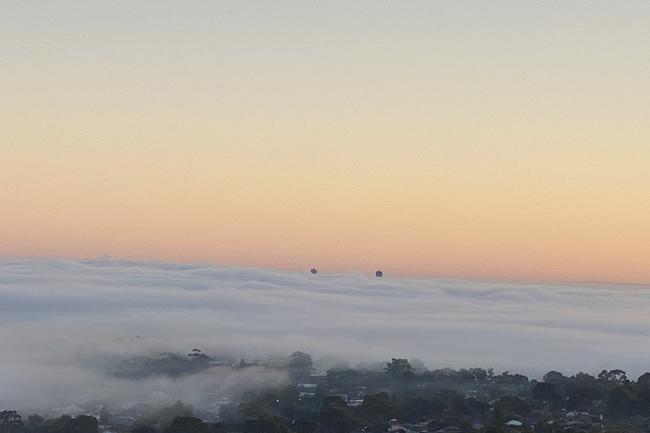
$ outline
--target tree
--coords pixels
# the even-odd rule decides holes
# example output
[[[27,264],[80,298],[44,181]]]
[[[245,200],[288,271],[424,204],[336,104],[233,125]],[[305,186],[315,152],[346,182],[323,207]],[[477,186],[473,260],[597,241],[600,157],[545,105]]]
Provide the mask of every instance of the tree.
[[[645,373],[637,379],[637,385],[638,391],[639,396],[647,402],[650,401],[650,373]]]
[[[197,418],[191,417],[177,417],[172,421],[171,425],[164,430],[164,433],[210,433],[210,426]]]
[[[99,424],[97,419],[93,416],[86,415],[78,416],[72,420],[70,433],[98,433],[99,429]]]
[[[153,427],[152,426],[142,425],[143,426],[138,426],[132,429],[130,433],[157,433],[157,430]]]
[[[627,386],[615,386],[611,391],[608,396],[607,404],[609,409],[615,413],[622,415],[626,414],[630,415],[635,413],[641,406],[640,402],[637,396],[633,394]]]
[[[44,418],[37,414],[33,414],[27,417],[27,421],[25,424],[25,431],[28,433],[38,433],[45,422]]]
[[[542,402],[549,403],[553,401],[561,399],[561,397],[552,383],[544,382],[540,382],[535,384],[532,390],[532,395],[535,400]]]
[[[247,418],[257,419],[265,415],[276,415],[280,413],[281,404],[283,405],[286,403],[282,397],[278,393],[270,392],[262,392],[261,394],[253,393],[245,398],[243,402],[239,406],[239,410],[240,414]]]
[[[598,379],[599,379],[610,384],[617,385],[621,385],[629,381],[628,380],[625,371],[618,369],[612,370],[604,370],[598,375]]]
[[[486,381],[488,377],[488,373],[485,369],[479,368],[471,368],[469,369],[462,369],[458,371],[458,374],[461,379],[466,382],[477,383],[481,383]]]
[[[297,351],[292,353],[289,359],[288,365],[290,374],[294,381],[301,380],[309,377],[312,371],[313,367],[313,361],[311,355],[308,353]]]
[[[640,387],[650,387],[650,373],[643,373],[637,380],[637,385]]]
[[[557,386],[558,385],[562,385],[566,383],[568,379],[568,378],[561,373],[556,371],[550,371],[543,376],[543,381],[546,382],[551,383]]]
[[[19,433],[23,430],[23,425],[21,417],[16,411],[10,410],[0,411],[0,433]]]
[[[415,373],[413,368],[407,359],[397,358],[392,358],[392,361],[388,363],[385,369],[386,374],[396,380],[408,379],[414,377]]]
[[[349,411],[340,407],[326,407],[321,412],[320,417],[320,421],[323,431],[330,433],[348,433],[354,430],[359,424],[356,419],[352,417]]]
[[[359,410],[359,415],[370,424],[379,425],[396,416],[398,411],[389,394],[385,392],[381,392],[376,394],[369,394],[365,396],[362,404]]]
[[[285,424],[281,418],[274,416],[263,416],[255,420],[247,420],[244,424],[244,433],[288,433],[288,430]]]
[[[329,396],[324,399],[320,415],[320,422],[322,429],[322,431],[330,433],[348,433],[355,429],[360,424],[357,419],[352,416],[350,409],[342,398],[337,396]]]
[[[602,386],[595,377],[585,373],[580,372],[571,378],[571,387],[566,393],[568,407],[573,408],[585,407],[595,400],[601,399],[603,394]]]
[[[468,415],[472,417],[482,417],[489,412],[490,408],[491,408],[489,403],[473,398],[468,399],[464,400],[464,408],[463,412]]]
[[[196,348],[195,348],[187,355],[190,360],[194,362],[205,363],[209,362],[211,359],[209,356],[204,354],[200,349]]]
[[[319,433],[321,428],[320,424],[313,420],[301,420],[296,423],[295,428],[296,433]]]
[[[550,371],[543,376],[543,382],[552,384],[555,388],[561,398],[566,396],[567,392],[571,387],[570,379],[559,372],[555,371]]]
[[[95,417],[86,415],[82,415],[75,418],[65,415],[58,418],[48,420],[44,425],[44,430],[49,433],[98,433],[99,429],[99,423]]]
[[[508,370],[499,375],[494,377],[494,384],[502,388],[511,388],[513,391],[522,392],[528,389],[529,381],[526,376],[519,374],[511,374]]]
[[[498,411],[502,417],[512,418],[514,416],[519,415],[519,416],[527,414],[530,410],[530,408],[526,401],[514,396],[504,396],[497,401],[495,405],[495,413]]]
[[[296,351],[291,354],[289,361],[289,368],[295,369],[306,370],[312,371],[313,363],[312,356],[308,353],[300,351]]]

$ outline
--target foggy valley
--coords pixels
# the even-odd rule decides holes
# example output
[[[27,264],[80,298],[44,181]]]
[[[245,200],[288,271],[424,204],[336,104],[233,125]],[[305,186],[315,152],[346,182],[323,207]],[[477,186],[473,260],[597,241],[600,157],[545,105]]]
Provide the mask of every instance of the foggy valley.
[[[287,383],[286,372],[272,368],[273,358],[284,359],[296,349],[311,353],[317,369],[323,373],[335,366],[379,365],[379,371],[392,356],[420,360],[427,369],[480,367],[514,371],[538,378],[551,369],[571,375],[580,371],[595,374],[604,369],[622,368],[633,378],[645,372],[650,346],[643,343],[650,333],[648,287],[638,285],[513,283],[446,279],[380,278],[363,274],[331,274],[154,262],[126,262],[107,259],[79,260],[1,259],[0,264],[0,290],[4,296],[0,308],[0,339],[4,345],[0,362],[0,406],[39,411],[92,402],[155,400],[155,395],[203,406],[205,398],[227,397],[231,392]],[[224,364],[183,374],[157,373],[152,363],[138,367],[152,372],[129,372],[124,365],[137,366],[140,361],[173,353],[182,358],[195,347]],[[228,366],[241,360],[255,365],[242,370]]]

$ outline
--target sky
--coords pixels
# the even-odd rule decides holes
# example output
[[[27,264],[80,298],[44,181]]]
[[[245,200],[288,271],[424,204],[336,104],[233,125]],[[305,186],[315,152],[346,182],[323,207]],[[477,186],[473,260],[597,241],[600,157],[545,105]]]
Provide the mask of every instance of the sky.
[[[226,392],[228,387],[254,382],[280,383],[287,379],[262,370],[254,374],[211,374],[177,379],[155,377],[144,380],[119,379],[108,374],[121,360],[163,352],[186,354],[196,346],[206,353],[251,361],[271,355],[287,355],[296,350],[308,351],[322,371],[338,363],[385,362],[393,357],[418,358],[429,368],[494,368],[497,374],[508,369],[538,379],[551,369],[571,375],[581,371],[596,376],[602,369],[623,369],[632,381],[648,370],[650,324],[646,315],[650,308],[649,285],[553,283],[519,283],[433,278],[377,278],[360,273],[319,273],[222,266],[107,260],[0,259],[0,339],[7,348],[0,358],[0,407],[37,411],[98,400],[132,401],[162,393],[197,405],[205,392]]]
[[[201,1],[68,1],[46,2],[1,0],[0,35],[0,256],[84,258],[107,255],[124,260],[151,260],[292,269],[318,268],[335,272],[383,270],[392,275],[560,281],[650,282],[650,3],[646,1],[494,2],[446,1],[283,1],[279,2]]]

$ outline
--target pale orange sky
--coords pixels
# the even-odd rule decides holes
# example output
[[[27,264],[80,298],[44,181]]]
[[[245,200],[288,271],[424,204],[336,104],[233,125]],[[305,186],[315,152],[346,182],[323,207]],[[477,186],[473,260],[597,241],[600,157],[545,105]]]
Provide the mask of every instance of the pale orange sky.
[[[0,256],[89,257],[104,255],[127,259],[187,261],[337,271],[383,269],[392,274],[524,279],[650,282],[650,3],[633,1],[526,4],[513,1],[478,4],[470,2],[370,2],[284,3],[198,2],[180,5],[173,2],[69,2],[53,5],[17,1],[0,20],[0,204]]]

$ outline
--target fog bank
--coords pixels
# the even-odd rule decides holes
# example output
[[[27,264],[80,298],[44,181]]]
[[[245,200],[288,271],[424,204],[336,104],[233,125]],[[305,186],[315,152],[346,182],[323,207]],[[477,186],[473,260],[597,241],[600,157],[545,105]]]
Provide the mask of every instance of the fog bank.
[[[539,376],[552,368],[569,374],[579,371],[594,373],[606,368],[623,368],[631,378],[650,369],[650,320],[650,287],[635,285],[512,283],[439,279],[376,278],[360,274],[333,274],[163,263],[142,263],[105,260],[43,260],[1,259],[0,264],[0,408],[69,402],[106,397],[136,398],[139,394],[167,390],[190,401],[197,387],[213,387],[216,392],[245,379],[212,371],[208,378],[149,378],[138,383],[105,375],[106,368],[123,357],[164,351],[181,352],[198,347],[209,353],[250,359],[272,353],[286,354],[298,349],[310,352],[315,358],[336,357],[352,362],[377,361],[397,356],[421,358],[430,368],[482,366]],[[260,369],[258,376],[273,383],[284,380]]]

